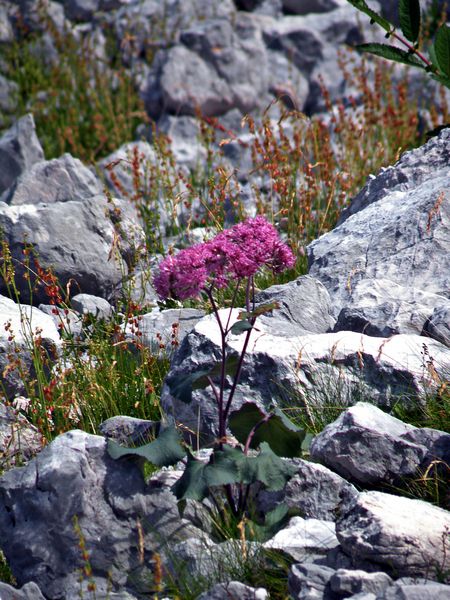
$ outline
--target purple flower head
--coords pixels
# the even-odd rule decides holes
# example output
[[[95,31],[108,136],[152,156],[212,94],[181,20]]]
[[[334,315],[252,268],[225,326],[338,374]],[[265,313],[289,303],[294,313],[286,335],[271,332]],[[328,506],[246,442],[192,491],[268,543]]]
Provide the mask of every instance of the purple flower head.
[[[290,248],[279,239],[276,229],[261,215],[247,220],[219,233],[216,237],[209,241],[181,251],[175,256],[169,256],[160,263],[158,274],[154,277],[154,286],[159,296],[163,298],[170,297],[181,300],[198,297],[207,285],[219,288],[225,287],[233,280],[251,277],[264,265],[276,272],[280,272],[295,265],[295,258]]]

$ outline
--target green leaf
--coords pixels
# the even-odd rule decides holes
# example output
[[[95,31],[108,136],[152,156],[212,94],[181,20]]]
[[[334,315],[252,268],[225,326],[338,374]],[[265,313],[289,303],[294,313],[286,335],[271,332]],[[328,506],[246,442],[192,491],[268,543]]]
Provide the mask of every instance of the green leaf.
[[[188,461],[184,472],[181,478],[176,482],[172,488],[173,492],[178,499],[192,499],[200,501],[208,496],[210,487],[225,485],[239,482],[239,472],[234,460],[231,456],[222,455],[221,451],[216,451],[212,456],[209,463],[205,463],[196,459],[192,454],[188,453]]]
[[[240,448],[233,448],[224,444],[222,451],[215,452],[216,458],[216,462],[219,464],[230,461],[235,464],[239,474],[239,482],[246,484],[251,484],[257,482],[263,483],[269,491],[274,491],[282,489],[285,484],[296,471],[295,467],[284,461],[275,454],[267,443],[263,442],[260,446],[260,453],[256,456],[246,456]]]
[[[240,409],[231,413],[229,419],[229,427],[234,436],[244,445],[252,429],[264,419],[268,420],[257,428],[250,445],[251,448],[257,448],[263,442],[267,442],[275,453],[279,456],[292,458],[301,456],[302,452],[302,442],[305,436],[305,432],[299,428],[279,409],[275,408],[271,415],[265,415],[258,407],[255,403],[245,403]]]
[[[348,0],[348,2],[362,12],[369,16],[371,20],[371,22],[376,23],[382,27],[385,31],[390,32],[394,29],[393,25],[386,19],[377,13],[368,6],[364,0]]]
[[[439,68],[446,77],[450,79],[450,28],[445,25],[441,26],[436,34],[436,38],[434,43],[434,47],[436,59]]]
[[[425,64],[421,62],[409,53],[394,46],[377,43],[369,43],[367,44],[363,44],[356,46],[356,50],[364,52],[368,52],[380,57],[391,60],[411,66],[426,69]]]
[[[419,0],[399,0],[399,16],[400,26],[403,33],[408,40],[414,43],[418,40],[420,29],[421,17]]]
[[[258,542],[263,543],[271,538],[286,525],[290,518],[288,505],[281,503],[265,515],[264,524],[259,524],[253,521],[246,521],[246,529],[247,539],[251,539]]]
[[[248,320],[244,320],[240,321],[238,319],[238,321],[234,323],[232,327],[230,329],[231,333],[237,335],[253,328],[253,326]]]
[[[192,391],[196,389],[206,389],[210,384],[210,379],[220,375],[221,369],[221,362],[216,362],[212,369],[200,369],[194,373],[182,374],[176,376],[172,376],[169,381],[170,393],[176,398],[187,404],[192,401]],[[233,356],[228,358],[226,365],[226,374],[234,375],[238,360],[238,356]]]
[[[144,458],[153,464],[159,467],[172,465],[185,457],[186,452],[181,443],[180,435],[175,427],[171,426],[161,432],[156,440],[146,445],[135,448],[128,448],[121,446],[112,440],[108,439],[107,449],[109,454],[114,460],[125,456],[139,456]]]

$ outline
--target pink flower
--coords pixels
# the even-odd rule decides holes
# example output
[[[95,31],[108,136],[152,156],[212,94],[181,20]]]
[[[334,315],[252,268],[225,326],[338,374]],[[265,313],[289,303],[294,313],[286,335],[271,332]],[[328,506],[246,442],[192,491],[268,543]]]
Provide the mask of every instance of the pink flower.
[[[207,285],[219,288],[226,287],[233,280],[254,276],[261,267],[266,266],[278,273],[295,265],[295,258],[290,248],[279,239],[276,229],[261,215],[247,220],[219,233],[216,237],[209,241],[181,251],[175,256],[169,256],[160,263],[158,274],[154,277],[154,286],[159,296],[163,298],[170,297],[181,300],[198,297]]]

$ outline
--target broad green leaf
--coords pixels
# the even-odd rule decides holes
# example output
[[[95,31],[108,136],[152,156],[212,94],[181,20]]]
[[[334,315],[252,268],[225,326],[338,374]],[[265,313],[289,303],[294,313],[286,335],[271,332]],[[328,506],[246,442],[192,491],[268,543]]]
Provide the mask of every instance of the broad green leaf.
[[[290,518],[288,505],[281,503],[276,506],[276,508],[265,514],[264,524],[259,524],[253,521],[246,521],[246,528],[247,538],[263,543],[271,538],[286,525]]]
[[[382,27],[386,32],[391,32],[394,28],[390,22],[386,19],[377,13],[368,6],[364,0],[349,0],[347,1],[359,10],[364,13],[370,17],[372,23],[376,23]]]
[[[159,435],[157,439],[150,443],[136,448],[128,448],[121,446],[112,440],[108,440],[107,450],[109,454],[114,460],[124,456],[139,456],[144,458],[153,464],[159,467],[172,465],[185,457],[186,452],[181,443],[180,436],[176,428],[172,426],[162,431]]]
[[[256,448],[260,446],[262,442],[267,442],[271,448],[277,455],[290,458],[302,456],[302,442],[305,436],[305,432],[299,428],[279,409],[275,408],[271,415],[266,415],[253,403],[245,403],[239,410],[235,411],[230,414],[229,423],[230,430],[241,443],[245,445],[249,434],[254,427],[263,420],[267,418],[266,422],[259,426],[255,433],[250,445],[251,448]]]
[[[309,454],[310,447],[311,443],[315,436],[311,432],[307,432],[304,439],[302,443],[302,451],[305,453]]]
[[[420,29],[421,17],[419,0],[399,0],[399,16],[400,26],[403,33],[408,40],[414,43],[418,40]]]
[[[409,53],[394,46],[376,43],[360,44],[355,48],[359,51],[368,52],[380,57],[402,63],[407,65],[424,69],[426,68],[425,64],[421,62]]]
[[[238,320],[238,321],[234,323],[232,327],[230,329],[231,333],[237,335],[253,328],[253,325],[247,320]]]
[[[243,311],[238,315],[238,319],[241,320],[247,319],[259,316],[265,314],[274,310],[275,309],[279,308],[279,303],[276,301],[264,304],[257,306],[254,310],[250,311]]]
[[[239,471],[232,456],[223,455],[222,451],[216,451],[212,456],[209,463],[205,463],[196,459],[192,454],[188,454],[188,461],[182,477],[173,485],[172,490],[178,499],[192,499],[200,501],[207,497],[211,487],[225,485],[239,482]]]
[[[221,362],[216,362],[213,368],[207,369],[200,369],[194,373],[182,374],[176,376],[172,376],[169,381],[170,393],[176,398],[187,404],[192,401],[192,391],[196,389],[206,389],[210,384],[210,379],[220,375],[221,369]],[[239,357],[233,356],[228,358],[226,365],[226,375],[234,375]]]
[[[436,34],[436,38],[434,43],[434,47],[436,59],[439,68],[446,77],[450,79],[450,28],[445,25],[441,26]]]
[[[256,456],[245,456],[241,449],[224,445],[223,450],[216,453],[218,462],[231,460],[236,465],[239,475],[238,481],[248,485],[257,482],[262,482],[269,491],[274,491],[282,489],[285,484],[296,471],[296,468],[284,461],[275,454],[267,443],[263,442],[260,446],[260,453]]]

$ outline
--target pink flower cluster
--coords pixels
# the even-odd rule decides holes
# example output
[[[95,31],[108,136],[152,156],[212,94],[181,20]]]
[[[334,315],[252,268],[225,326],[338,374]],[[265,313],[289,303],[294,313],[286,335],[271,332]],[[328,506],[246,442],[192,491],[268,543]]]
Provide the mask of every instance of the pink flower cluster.
[[[198,244],[183,250],[174,256],[169,256],[160,263],[158,272],[153,281],[155,289],[161,298],[171,298],[182,300],[198,297],[207,286],[222,288],[227,286],[231,280],[237,280],[253,276],[264,265],[276,272],[280,272],[295,265],[295,258],[290,248],[280,240],[276,228],[261,216],[256,216],[223,231],[210,241]]]

